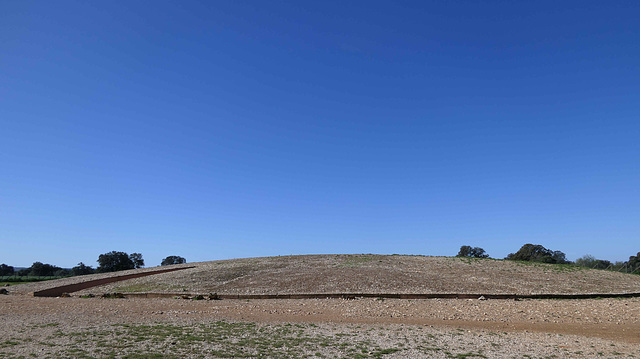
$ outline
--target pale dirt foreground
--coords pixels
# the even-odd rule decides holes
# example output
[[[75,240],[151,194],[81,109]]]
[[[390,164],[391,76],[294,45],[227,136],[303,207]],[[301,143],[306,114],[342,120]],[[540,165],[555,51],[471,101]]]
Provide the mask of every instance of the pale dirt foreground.
[[[416,300],[367,299],[247,300],[198,301],[181,299],[36,298],[25,295],[0,295],[0,358],[36,357],[41,358],[171,358],[260,357],[283,358],[558,358],[640,358],[640,299],[546,300],[472,300],[442,299]]]

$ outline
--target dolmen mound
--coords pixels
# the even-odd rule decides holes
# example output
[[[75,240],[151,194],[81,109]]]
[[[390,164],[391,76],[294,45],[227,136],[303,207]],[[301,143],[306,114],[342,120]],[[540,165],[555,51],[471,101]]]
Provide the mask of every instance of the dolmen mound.
[[[47,291],[59,295],[53,288],[67,287],[73,296],[98,295],[105,293],[122,293],[126,296],[143,297],[161,297],[206,295],[224,299],[243,299],[353,297],[426,298],[475,298],[482,296],[489,298],[579,298],[640,296],[640,275],[585,268],[576,266],[502,260],[428,256],[359,254],[355,255],[306,255],[237,259],[195,263],[75,277],[14,287],[19,291],[39,294]],[[83,288],[77,283],[90,283]],[[105,282],[103,278],[113,278]]]

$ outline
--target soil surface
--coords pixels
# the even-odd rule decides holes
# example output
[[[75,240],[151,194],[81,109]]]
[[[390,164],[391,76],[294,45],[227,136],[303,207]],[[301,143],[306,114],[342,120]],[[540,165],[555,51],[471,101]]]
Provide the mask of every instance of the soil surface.
[[[316,255],[252,258],[183,264],[174,267],[194,267],[178,271],[123,281],[89,289],[78,294],[117,292],[170,292],[238,294],[362,293],[410,293],[425,294],[442,293],[517,294],[521,295],[540,294],[575,294],[640,293],[640,276],[574,266],[487,259],[393,255],[364,255]],[[17,286],[12,291],[26,293],[66,284],[106,277],[114,274],[106,273]],[[144,271],[154,271],[158,267],[139,270],[118,272],[119,275]]]
[[[84,350],[98,357],[103,357],[91,351],[105,345],[100,329],[118,342],[135,339],[116,337],[122,333],[112,325],[156,325],[160,323],[190,327],[222,321],[237,322],[252,322],[267,326],[285,323],[303,323],[307,332],[318,325],[324,335],[340,337],[348,334],[371,339],[379,347],[404,345],[403,354],[389,355],[397,358],[450,357],[441,353],[480,353],[487,358],[519,357],[611,357],[615,356],[638,357],[640,347],[640,299],[548,300],[479,300],[431,299],[427,300],[369,299],[248,300],[204,300],[164,299],[40,298],[18,295],[0,297],[0,358],[5,352],[14,355],[48,354],[52,357],[76,357],[69,349]],[[426,355],[419,344],[437,337],[439,352]],[[144,350],[158,349],[162,353],[173,353],[162,343],[154,342]],[[83,338],[81,342],[73,342],[71,338]],[[344,354],[329,352],[327,357]],[[2,342],[18,344],[3,347]],[[55,352],[55,348],[64,348],[65,352]],[[90,336],[97,336],[101,339],[92,341]],[[191,352],[179,353],[189,358]],[[409,344],[398,343],[401,339]]]
[[[7,287],[10,295],[0,295],[0,358],[34,357],[146,357],[201,357],[258,356],[267,357],[422,358],[483,357],[487,358],[606,357],[640,357],[640,298],[617,298],[568,300],[390,299],[362,298],[348,299],[207,300],[126,298],[122,299],[99,299],[100,293],[174,292],[235,294],[320,293],[448,293],[568,294],[640,292],[640,276],[563,266],[539,265],[505,261],[413,256],[326,255],[259,258],[186,264],[195,268],[124,281],[73,293],[71,298],[37,298],[28,294],[33,291],[114,275],[104,274]],[[275,337],[290,330],[287,323],[296,323],[298,333],[290,337],[283,336],[271,344],[241,341],[246,337]],[[259,326],[251,333],[240,323],[254,323]],[[96,298],[79,298],[89,293],[97,294]],[[211,335],[222,332],[228,333],[216,339]],[[150,327],[159,332],[149,334]]]

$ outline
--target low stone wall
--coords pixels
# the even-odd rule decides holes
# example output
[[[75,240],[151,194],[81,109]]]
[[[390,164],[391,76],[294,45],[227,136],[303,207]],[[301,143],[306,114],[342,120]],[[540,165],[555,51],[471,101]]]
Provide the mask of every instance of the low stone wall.
[[[65,293],[70,293],[93,287],[120,281],[164,273],[187,269],[194,268],[192,265],[191,267],[173,268],[125,275],[115,276],[99,279],[87,281],[79,283],[61,286],[39,291],[33,292],[33,297],[58,297]]]
[[[405,299],[478,299],[482,297],[485,299],[587,299],[602,298],[627,298],[640,297],[640,293],[618,293],[596,294],[535,294],[527,295],[505,294],[458,294],[452,293],[404,294],[384,293],[377,294],[371,293],[309,293],[305,294],[217,294],[218,299],[238,299],[242,300],[251,299],[345,299],[368,298]],[[162,298],[185,297],[194,297],[198,295],[202,295],[206,297],[209,294],[201,293],[190,293],[180,292],[170,293],[144,292],[142,293],[123,293],[125,297],[140,298]]]

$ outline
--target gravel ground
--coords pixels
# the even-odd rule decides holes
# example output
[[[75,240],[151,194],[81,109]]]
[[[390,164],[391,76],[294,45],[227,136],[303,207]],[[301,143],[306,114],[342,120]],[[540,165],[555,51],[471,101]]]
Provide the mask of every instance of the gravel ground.
[[[194,358],[241,357],[302,358],[306,357],[343,358],[601,358],[640,357],[640,298],[571,300],[490,300],[434,299],[418,300],[382,299],[230,300],[212,301],[204,300],[127,298],[123,299],[79,298],[89,293],[129,292],[177,292],[234,294],[321,293],[441,293],[534,294],[629,293],[640,292],[640,276],[565,266],[555,266],[505,261],[413,256],[339,255],[313,255],[246,259],[184,264],[195,268],[119,282],[74,293],[73,298],[34,298],[29,292],[114,275],[109,273],[7,287],[10,295],[0,295],[0,358],[38,357],[51,358]]]
[[[178,299],[35,298],[27,296],[9,295],[0,297],[0,358],[27,357],[127,357],[185,357],[223,357],[249,355],[278,358],[283,357],[322,357],[447,358],[484,357],[488,358],[611,357],[640,357],[640,299],[484,301],[476,300],[377,300],[373,299],[250,300],[199,301]]]
[[[496,294],[574,294],[597,293],[640,293],[640,276],[573,266],[507,261],[503,260],[416,256],[348,255],[309,255],[240,259],[210,262],[191,263],[195,268],[125,281],[90,290],[97,293],[112,292],[175,292],[184,291],[193,293],[248,294],[333,293],[471,293]]]
[[[82,294],[116,292],[173,292],[235,294],[345,293],[471,293],[494,294],[539,294],[640,293],[640,276],[608,271],[569,266],[487,259],[393,255],[308,255],[238,259],[184,264],[175,267],[195,267],[189,269],[128,280],[86,290]],[[23,294],[52,287],[111,276],[112,272],[16,286],[12,291]],[[159,269],[155,267],[131,271],[121,271],[118,275]]]

